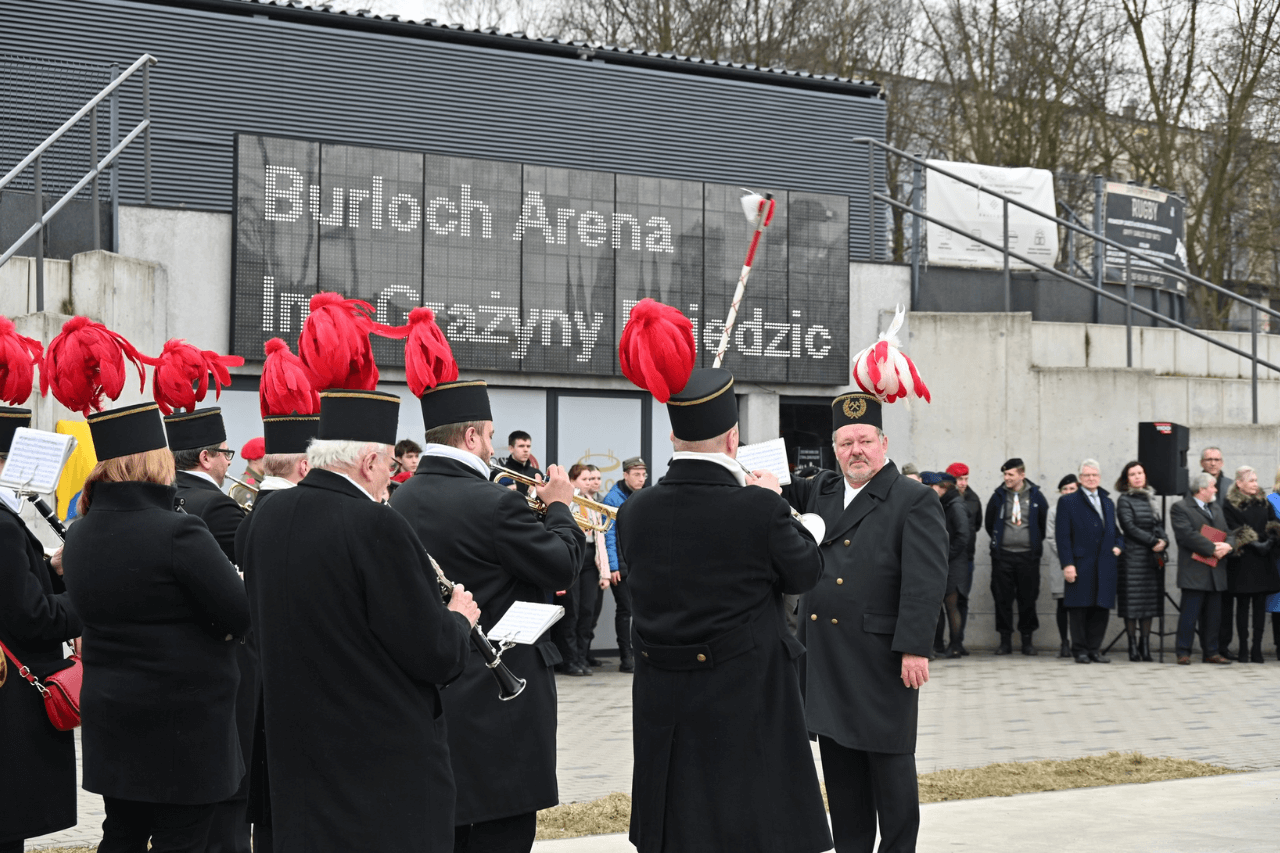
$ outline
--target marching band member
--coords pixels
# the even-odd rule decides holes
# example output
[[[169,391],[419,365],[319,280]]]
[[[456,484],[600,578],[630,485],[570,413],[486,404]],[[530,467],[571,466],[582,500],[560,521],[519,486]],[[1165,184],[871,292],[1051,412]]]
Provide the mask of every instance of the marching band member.
[[[693,369],[694,355],[691,323],[675,309],[647,299],[633,309],[619,348],[626,376],[667,404],[675,452],[667,474],[658,484],[635,492],[618,510],[617,551],[629,568],[636,663],[633,697],[634,778],[630,841],[643,853],[782,851],[802,853],[830,850],[832,844],[805,727],[798,672],[803,648],[786,629],[781,595],[803,593],[816,584],[823,568],[817,542],[794,518],[772,474],[747,475],[735,459],[739,442],[738,415],[732,375],[725,369]]]
[[[484,612],[481,624],[487,631],[515,601],[546,602],[546,593],[571,586],[580,566],[583,536],[569,509],[573,489],[562,467],[550,465],[548,482],[536,491],[548,507],[544,519],[533,514],[522,494],[489,482],[493,421],[484,381],[456,381],[457,366],[428,309],[420,308],[410,314],[410,325],[420,328],[409,336],[405,367],[411,390],[420,397],[427,442],[415,474],[395,491],[390,504],[408,520],[450,578],[471,590]],[[553,669],[561,658],[553,642],[545,635],[535,646],[519,645],[502,655],[512,671],[528,681],[524,692],[511,702],[501,701],[480,655],[473,655],[462,675],[443,695],[453,773],[457,783],[455,853],[527,853],[534,841],[537,811],[558,804],[556,757],[557,700]]]
[[[322,392],[317,435],[307,450],[310,469],[297,487],[274,492],[254,510],[243,553],[261,671],[271,829],[275,853],[330,850],[440,851],[452,846],[455,792],[439,686],[457,678],[468,661],[471,628],[480,614],[470,594],[458,586],[446,608],[426,548],[402,516],[375,500],[391,478],[400,398],[376,391],[377,376],[365,325],[347,322],[358,305],[318,294],[312,306],[335,314],[341,345],[330,342],[317,356],[343,360],[337,375],[351,374],[347,385]]]
[[[7,683],[0,677],[0,720],[4,721],[4,736],[0,738],[0,802],[5,803],[5,817],[0,820],[0,853],[21,853],[26,840],[76,825],[76,764],[73,731],[59,731],[50,724],[40,693],[19,676],[15,663],[7,662]],[[59,572],[44,556],[43,546],[19,516],[19,501],[11,491],[0,487],[0,640],[39,680],[71,665],[63,650],[63,642],[80,635],[82,625],[65,592]],[[0,472],[18,427],[30,427],[31,409],[0,406]],[[4,399],[9,402],[23,402],[32,390],[28,371],[24,393]],[[0,373],[11,373],[15,365],[0,364]]]

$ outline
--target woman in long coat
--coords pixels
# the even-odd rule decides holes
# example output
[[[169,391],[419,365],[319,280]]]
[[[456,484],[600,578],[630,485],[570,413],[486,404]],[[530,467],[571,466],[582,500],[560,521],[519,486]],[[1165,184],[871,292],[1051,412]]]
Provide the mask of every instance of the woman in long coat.
[[[73,826],[77,823],[75,747],[73,733],[57,731],[49,721],[40,692],[19,675],[17,665],[8,661],[6,682],[0,686],[0,809],[0,853],[21,853],[25,840]],[[0,640],[40,680],[71,665],[63,650],[63,642],[80,635],[80,622],[62,588],[61,580],[43,556],[43,547],[18,515],[18,503],[11,493],[0,489]],[[18,410],[2,408],[0,419]],[[0,451],[8,451],[8,441],[2,441]],[[23,425],[30,421],[27,411]]]
[[[249,628],[249,608],[242,581],[206,526],[196,517],[175,511],[174,467],[154,403],[89,416],[95,447],[101,459],[87,479],[79,507],[82,519],[69,530],[64,555],[66,587],[84,624],[84,678],[81,697],[84,789],[103,795],[106,815],[100,853],[130,853],[147,848],[165,851],[203,851],[215,806],[235,793],[244,773],[234,714],[239,675],[232,642]]]
[[[1164,558],[1169,544],[1162,517],[1153,492],[1146,484],[1145,470],[1140,462],[1132,461],[1126,465],[1116,483],[1117,498],[1116,503],[1117,524],[1124,538],[1124,548],[1119,560],[1118,595],[1118,615],[1125,620],[1131,661],[1151,661],[1150,638],[1152,619],[1160,613],[1164,592]]]
[[[1228,562],[1228,592],[1235,600],[1237,609],[1236,628],[1239,639],[1239,662],[1264,663],[1262,643],[1266,619],[1265,601],[1268,594],[1280,591],[1280,576],[1276,567],[1274,546],[1280,539],[1280,523],[1257,481],[1256,472],[1249,465],[1237,469],[1236,478],[1223,503],[1224,516],[1231,531],[1236,537],[1237,546]],[[1252,640],[1250,644],[1250,611],[1252,607]],[[1230,629],[1224,625],[1224,635]]]

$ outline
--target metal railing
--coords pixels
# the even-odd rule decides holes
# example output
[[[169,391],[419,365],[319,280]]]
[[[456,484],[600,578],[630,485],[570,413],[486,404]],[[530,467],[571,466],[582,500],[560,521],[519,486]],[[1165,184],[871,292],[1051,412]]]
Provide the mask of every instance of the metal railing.
[[[112,71],[114,79],[0,179],[0,191],[30,167],[34,168],[34,194],[38,220],[11,246],[0,255],[0,266],[6,263],[28,239],[36,236],[36,311],[44,311],[44,229],[59,211],[90,183],[92,183],[92,215],[95,249],[101,248],[99,177],[110,166],[110,189],[112,209],[112,251],[118,251],[119,181],[117,159],[141,134],[144,138],[144,175],[146,204],[151,203],[151,154],[149,68],[159,61],[154,57],[145,53],[122,73],[114,65]],[[90,118],[90,170],[48,210],[44,210],[42,179],[42,158],[49,148],[86,117]],[[103,159],[98,160],[98,105],[109,96],[110,139],[114,143],[119,137],[119,88],[139,70],[142,75],[143,120],[112,148]]]
[[[1099,307],[1103,298],[1121,304],[1125,309],[1127,367],[1133,367],[1132,316],[1134,311],[1250,360],[1252,367],[1252,423],[1258,424],[1258,374],[1260,365],[1280,374],[1280,366],[1258,357],[1258,321],[1260,312],[1280,320],[1280,312],[1106,237],[1102,234],[1101,205],[1095,206],[1094,230],[1037,209],[1021,201],[872,138],[856,137],[852,142],[866,146],[869,178],[868,191],[873,223],[877,201],[912,214],[911,298],[914,306],[919,294],[919,270],[920,220],[965,236],[969,240],[1003,254],[1004,311],[1011,311],[1011,287],[1010,258],[1094,293]],[[1251,318],[1251,352],[1247,352],[1150,308],[1134,302],[1130,270],[1135,257],[1148,265],[1199,285],[1248,307]],[[1093,281],[1088,281],[1015,252],[1009,248],[1009,205],[1016,206],[1094,241]],[[930,169],[1001,200],[1003,219],[1003,239],[999,243],[965,232],[923,211],[923,169]],[[912,200],[909,205],[880,192],[875,153],[878,149],[913,163]],[[1104,260],[1100,245],[1115,249],[1125,254],[1125,297],[1111,293],[1103,286]],[[1095,176],[1095,192],[1099,191],[1103,178]]]

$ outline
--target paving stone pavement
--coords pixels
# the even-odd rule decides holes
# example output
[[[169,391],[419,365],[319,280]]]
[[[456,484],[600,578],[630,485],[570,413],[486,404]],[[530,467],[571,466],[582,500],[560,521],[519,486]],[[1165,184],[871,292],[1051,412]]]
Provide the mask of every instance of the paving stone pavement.
[[[920,772],[979,766],[999,761],[1073,758],[1115,750],[1204,761],[1241,770],[1280,770],[1280,664],[1272,655],[1265,665],[1242,664],[1176,666],[1170,654],[1164,663],[1130,663],[1125,655],[1113,655],[1111,665],[1081,665],[1047,655],[998,657],[977,650],[970,658],[933,661],[930,680],[922,692],[917,761]],[[562,802],[589,801],[614,791],[630,792],[632,770],[630,700],[632,676],[617,672],[616,660],[590,677],[557,677],[560,694],[558,765]],[[101,835],[102,805],[99,797],[81,791],[78,827],[28,842],[27,848],[96,844]]]

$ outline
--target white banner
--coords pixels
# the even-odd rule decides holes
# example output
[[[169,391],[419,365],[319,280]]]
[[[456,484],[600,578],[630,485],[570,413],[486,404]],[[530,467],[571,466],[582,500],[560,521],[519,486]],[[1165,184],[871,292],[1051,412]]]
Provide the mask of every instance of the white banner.
[[[928,262],[936,265],[996,269],[1004,269],[1003,253],[965,237],[971,235],[1001,245],[1004,239],[1003,200],[927,168],[926,213],[954,227],[958,232],[926,222],[926,241]],[[929,159],[928,164],[960,175],[985,187],[1004,194],[1050,216],[1056,211],[1051,171],[1031,168],[1004,168]],[[1056,224],[1026,209],[1009,204],[1009,250],[1052,267],[1058,254],[1058,237]],[[1011,257],[1010,269],[1029,271],[1032,267]]]

